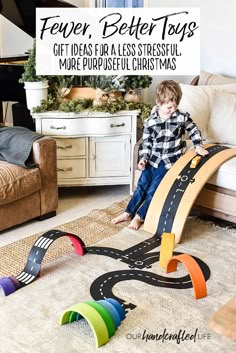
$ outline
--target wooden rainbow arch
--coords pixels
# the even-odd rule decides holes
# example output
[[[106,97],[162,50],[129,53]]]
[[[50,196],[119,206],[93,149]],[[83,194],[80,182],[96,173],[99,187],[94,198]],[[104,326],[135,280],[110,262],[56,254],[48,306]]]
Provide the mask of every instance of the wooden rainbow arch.
[[[196,261],[193,257],[187,254],[182,254],[180,255],[174,256],[170,258],[167,264],[166,271],[168,273],[172,272],[177,270],[178,262],[182,262],[188,271],[191,278],[194,290],[194,295],[196,299],[199,299],[204,297],[207,296],[207,291],[206,284],[204,276],[200,267]]]

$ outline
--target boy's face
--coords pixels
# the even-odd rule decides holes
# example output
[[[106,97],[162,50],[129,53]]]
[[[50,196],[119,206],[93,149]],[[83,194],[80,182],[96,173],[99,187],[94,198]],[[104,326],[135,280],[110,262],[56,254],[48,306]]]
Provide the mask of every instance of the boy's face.
[[[160,104],[159,105],[157,101],[157,103],[159,107],[159,112],[161,115],[166,117],[167,118],[169,117],[177,110],[178,106],[176,103],[177,102],[173,102],[169,101],[171,102]]]

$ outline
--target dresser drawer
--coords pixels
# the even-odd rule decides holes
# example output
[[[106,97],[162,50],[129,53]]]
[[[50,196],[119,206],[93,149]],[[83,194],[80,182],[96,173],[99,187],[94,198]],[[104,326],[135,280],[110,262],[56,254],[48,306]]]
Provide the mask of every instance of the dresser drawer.
[[[116,116],[112,117],[106,117],[98,119],[94,118],[93,118],[91,122],[89,122],[90,128],[90,133],[93,134],[109,135],[126,133],[130,133],[131,131],[131,117],[129,116]]]
[[[41,128],[42,134],[44,134],[50,136],[75,136],[79,134],[84,132],[80,129],[80,126],[77,119],[61,119],[51,118],[49,119],[43,119],[41,122]]]
[[[57,148],[57,156],[58,158],[63,157],[69,157],[86,156],[86,152],[87,148],[86,149],[87,143],[87,138],[71,138],[65,139],[61,138],[57,138],[56,140]]]
[[[70,136],[85,135],[98,134],[102,135],[122,133],[131,133],[131,116],[115,116],[113,117],[85,117],[73,119],[67,118],[69,119],[42,119],[41,124],[41,133],[50,136]]]
[[[79,159],[63,160],[59,160],[61,159],[57,160],[57,175],[59,180],[62,179],[82,178],[86,178],[87,176],[86,169],[86,159]]]

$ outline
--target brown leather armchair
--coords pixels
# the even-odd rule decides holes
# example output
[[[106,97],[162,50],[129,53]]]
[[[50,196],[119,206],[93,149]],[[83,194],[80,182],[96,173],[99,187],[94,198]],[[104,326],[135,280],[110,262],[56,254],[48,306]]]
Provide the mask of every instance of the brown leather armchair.
[[[32,146],[31,157],[32,161],[38,165],[34,168],[28,169],[3,161],[0,162],[0,231],[22,223],[31,219],[38,217],[40,221],[55,216],[58,203],[57,173],[56,158],[56,143],[54,139],[47,137],[43,137],[34,141]]]

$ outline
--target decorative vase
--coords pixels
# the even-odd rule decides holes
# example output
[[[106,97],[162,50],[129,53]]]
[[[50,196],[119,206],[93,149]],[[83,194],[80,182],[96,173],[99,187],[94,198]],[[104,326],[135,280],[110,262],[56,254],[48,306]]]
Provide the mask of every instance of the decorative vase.
[[[91,99],[95,100],[96,93],[95,89],[88,87],[72,87],[68,95],[66,95],[66,98],[69,99],[85,99],[83,98]]]
[[[24,86],[26,93],[26,97],[27,107],[31,112],[35,106],[36,107],[40,105],[42,100],[47,100],[48,90],[48,81],[44,81],[42,82],[24,82]]]

